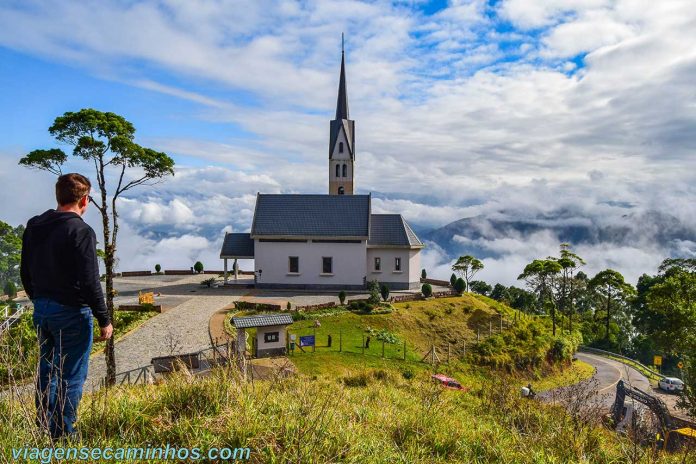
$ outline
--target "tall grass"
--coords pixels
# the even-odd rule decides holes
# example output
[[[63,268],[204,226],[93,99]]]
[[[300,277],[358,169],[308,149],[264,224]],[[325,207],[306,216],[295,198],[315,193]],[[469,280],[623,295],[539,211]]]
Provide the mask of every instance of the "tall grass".
[[[521,399],[514,382],[501,375],[473,385],[469,393],[446,390],[431,382],[427,373],[419,373],[411,381],[393,370],[359,370],[339,379],[296,377],[272,381],[244,381],[235,368],[219,368],[204,378],[178,374],[159,385],[112,388],[88,395],[81,405],[77,446],[144,446],[148,444],[197,447],[250,447],[252,462],[297,463],[353,462],[359,463],[426,462],[502,462],[507,463],[550,462],[566,463],[681,462],[679,455],[653,455],[646,451],[637,460],[627,452],[626,440],[599,426],[575,421],[564,409]],[[35,431],[31,408],[19,406],[27,401],[5,398],[0,401],[0,448],[7,453],[13,447],[47,443]]]

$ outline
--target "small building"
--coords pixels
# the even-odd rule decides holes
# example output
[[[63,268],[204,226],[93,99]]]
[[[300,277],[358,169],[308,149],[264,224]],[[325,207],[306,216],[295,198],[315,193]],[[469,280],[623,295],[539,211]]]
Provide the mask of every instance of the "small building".
[[[281,356],[287,354],[287,326],[293,323],[292,317],[288,314],[264,314],[232,318],[232,324],[237,330],[237,337],[236,350],[238,354],[243,355],[246,350],[246,329],[251,328],[256,328],[256,336],[253,343],[252,356],[257,358],[275,356]]]

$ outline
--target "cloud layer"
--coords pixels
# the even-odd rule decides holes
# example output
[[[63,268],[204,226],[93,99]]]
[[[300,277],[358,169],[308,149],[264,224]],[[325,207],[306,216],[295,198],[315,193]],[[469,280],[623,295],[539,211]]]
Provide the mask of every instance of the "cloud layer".
[[[171,260],[171,265],[185,266],[198,255],[214,261],[222,230],[248,230],[256,192],[326,192],[326,149],[337,84],[339,33],[346,31],[350,106],[357,130],[357,191],[374,193],[376,212],[401,212],[421,232],[464,217],[515,213],[523,219],[555,211],[573,211],[568,220],[593,222],[618,215],[629,205],[633,211],[667,210],[689,227],[696,227],[696,109],[693,78],[696,73],[696,12],[691,1],[605,0],[549,0],[458,1],[436,11],[406,2],[179,1],[82,3],[38,0],[0,5],[0,45],[29,55],[74,67],[81,72],[194,103],[198,112],[174,116],[237,128],[245,137],[171,137],[155,133],[139,134],[141,142],[174,155],[180,161],[175,177],[156,187],[134,191],[122,200],[125,242],[141,244],[122,248],[121,264],[152,266],[154,260]],[[496,246],[507,247],[506,258],[487,262],[486,279],[508,281],[530,257],[555,253],[558,237],[542,232],[529,247],[513,238],[494,238]],[[590,258],[633,274],[635,267],[650,267],[670,249],[642,244],[616,249],[597,243],[582,251]],[[24,172],[9,162],[1,164],[3,182],[22,175],[32,185],[45,177]],[[431,246],[423,260],[447,275],[447,256]],[[22,154],[4,146],[2,157],[14,160]],[[17,215],[2,205],[1,216],[14,219]],[[694,253],[694,245],[686,241],[682,253]],[[18,198],[23,209],[35,204]]]

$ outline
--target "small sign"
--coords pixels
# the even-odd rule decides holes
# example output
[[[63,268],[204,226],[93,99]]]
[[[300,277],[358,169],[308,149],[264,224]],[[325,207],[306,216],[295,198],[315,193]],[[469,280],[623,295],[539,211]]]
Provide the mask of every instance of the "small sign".
[[[309,336],[301,336],[300,339],[300,346],[314,346],[315,344],[315,338],[314,334]]]
[[[683,369],[684,365],[683,362],[679,361],[681,362],[678,362],[677,366],[679,369]]]
[[[290,334],[290,340],[294,342],[296,341],[296,334]]]
[[[662,356],[658,355],[655,355],[654,358],[654,363],[652,363],[656,366],[661,366],[662,364]]]

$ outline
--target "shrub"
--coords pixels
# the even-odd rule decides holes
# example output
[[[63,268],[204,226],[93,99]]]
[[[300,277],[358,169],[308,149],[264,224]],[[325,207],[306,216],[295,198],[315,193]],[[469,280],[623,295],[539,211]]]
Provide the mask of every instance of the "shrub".
[[[382,297],[383,301],[387,301],[390,292],[388,287],[384,284],[383,283],[380,289],[380,293]]]
[[[380,288],[379,284],[377,280],[373,280],[368,283],[368,293],[369,291],[368,303],[374,305],[379,303],[380,299]]]
[[[156,264],[155,266],[155,270],[158,275],[161,271],[161,266],[160,264]]]
[[[291,303],[289,300],[286,305],[286,308],[288,311],[291,310],[292,306],[291,307]]]
[[[4,287],[4,294],[8,296],[11,300],[17,296],[17,289],[15,284],[11,281],[7,281]]]
[[[454,284],[453,286],[456,292],[460,294],[461,294],[465,291],[466,285],[462,277],[456,279]]]
[[[213,284],[214,284],[216,280],[214,277],[212,277],[201,281],[201,285],[204,285],[211,289],[212,285]]]
[[[427,277],[427,273],[425,269],[422,269],[421,275],[421,279],[426,279]]]
[[[194,270],[198,273],[199,273],[203,272],[204,268],[203,263],[199,261],[197,261],[194,265]]]
[[[361,312],[371,312],[374,306],[363,300],[353,300],[348,305],[348,309],[352,311]]]
[[[455,284],[457,280],[457,277],[453,272],[450,277],[450,285],[453,287],[455,287]]]
[[[428,298],[428,297],[432,296],[432,287],[430,284],[426,283],[422,285],[421,291],[424,297]]]
[[[338,295],[339,300],[341,305],[344,305],[346,298],[346,292],[343,290],[341,290]]]
[[[415,375],[414,371],[410,368],[406,368],[402,371],[402,375],[404,379],[409,380],[413,379],[415,376]]]

